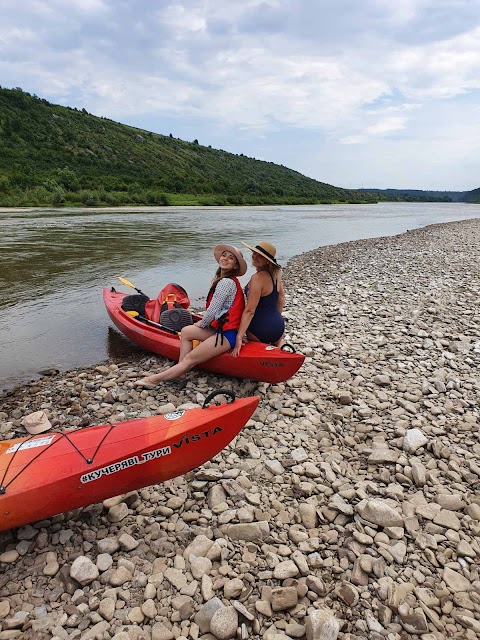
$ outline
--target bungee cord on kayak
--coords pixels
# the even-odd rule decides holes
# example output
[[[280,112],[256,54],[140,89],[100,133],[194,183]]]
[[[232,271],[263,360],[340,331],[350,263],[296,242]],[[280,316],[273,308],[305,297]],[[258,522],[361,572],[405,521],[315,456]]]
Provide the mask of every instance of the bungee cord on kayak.
[[[2,479],[0,482],[0,495],[4,495],[7,489],[13,482],[17,478],[31,465],[40,457],[46,453],[50,448],[64,438],[70,443],[73,448],[84,460],[88,465],[93,464],[95,457],[100,449],[101,446],[110,433],[117,425],[110,423],[105,423],[111,427],[103,436],[96,448],[92,456],[86,457],[70,438],[68,433],[62,432],[56,432],[54,433],[60,437],[54,439],[51,443],[47,444],[36,456],[26,463],[26,465],[7,483],[5,483],[5,479],[12,464],[17,454],[21,451],[27,449],[24,445],[32,440],[35,436],[33,435],[28,437],[13,451],[11,458],[5,469]],[[8,449],[5,453],[9,453]]]

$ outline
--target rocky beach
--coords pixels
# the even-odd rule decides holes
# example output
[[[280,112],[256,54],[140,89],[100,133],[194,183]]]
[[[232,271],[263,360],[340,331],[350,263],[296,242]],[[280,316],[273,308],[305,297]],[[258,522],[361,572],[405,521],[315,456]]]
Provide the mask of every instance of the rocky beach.
[[[60,373],[54,371],[0,396],[0,440],[23,436],[22,417],[43,408],[55,428],[77,428],[162,413],[202,403],[212,388],[231,388],[238,397],[259,394],[260,407],[237,438],[210,462],[182,477],[0,534],[0,640],[167,640],[292,639],[325,640],[480,639],[480,219],[426,227],[394,237],[358,241],[322,248],[293,258],[285,268],[287,340],[308,357],[298,374],[287,382],[274,385],[224,378],[195,370],[183,381],[168,383],[153,391],[136,391],[132,380],[157,369],[162,360],[147,355],[142,361],[106,362],[90,368]]]

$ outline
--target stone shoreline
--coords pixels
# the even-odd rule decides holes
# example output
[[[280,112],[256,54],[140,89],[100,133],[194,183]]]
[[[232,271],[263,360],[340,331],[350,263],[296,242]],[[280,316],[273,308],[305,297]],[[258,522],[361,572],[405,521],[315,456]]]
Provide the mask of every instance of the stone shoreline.
[[[153,392],[134,390],[131,381],[159,365],[155,356],[139,362],[108,363],[42,378],[1,395],[0,440],[23,435],[21,416],[44,408],[55,427],[79,427],[169,411],[186,403],[200,403],[214,387],[232,388],[238,396],[260,394],[260,407],[237,439],[211,462],[183,477],[0,535],[0,638],[153,640],[246,638],[328,640],[479,639],[480,633],[480,219],[426,227],[394,237],[351,242],[319,249],[293,258],[286,269],[288,340],[308,356],[296,377],[278,385],[240,381],[198,372]]]

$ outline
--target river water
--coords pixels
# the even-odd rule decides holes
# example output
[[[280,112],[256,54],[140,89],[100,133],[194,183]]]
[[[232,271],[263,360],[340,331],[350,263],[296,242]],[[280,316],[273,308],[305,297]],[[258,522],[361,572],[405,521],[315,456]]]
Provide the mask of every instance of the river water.
[[[102,302],[102,287],[114,286],[120,290],[134,292],[118,282],[117,276],[124,276],[153,298],[167,282],[175,281],[185,287],[194,306],[202,305],[216,266],[212,253],[213,246],[221,241],[239,245],[241,239],[252,245],[265,238],[278,247],[277,259],[283,265],[293,256],[318,247],[358,239],[394,235],[429,224],[480,217],[480,206],[465,204],[381,203],[374,205],[338,205],[211,208],[174,208],[25,210],[0,211],[0,283],[2,294],[0,302],[0,390],[33,379],[40,370],[50,368],[66,369],[94,364],[109,357],[120,359],[142,352],[113,329]],[[248,274],[242,279],[244,284],[248,281]]]

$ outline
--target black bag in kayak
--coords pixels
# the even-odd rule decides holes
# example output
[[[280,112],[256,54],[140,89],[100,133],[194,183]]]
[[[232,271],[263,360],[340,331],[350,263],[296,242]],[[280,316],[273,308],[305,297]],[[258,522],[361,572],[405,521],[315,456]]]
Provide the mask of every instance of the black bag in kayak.
[[[143,294],[131,294],[133,295],[128,295],[123,298],[121,306],[122,310],[127,311],[134,311],[143,317],[145,314],[145,307],[147,302],[149,301],[149,297]]]

